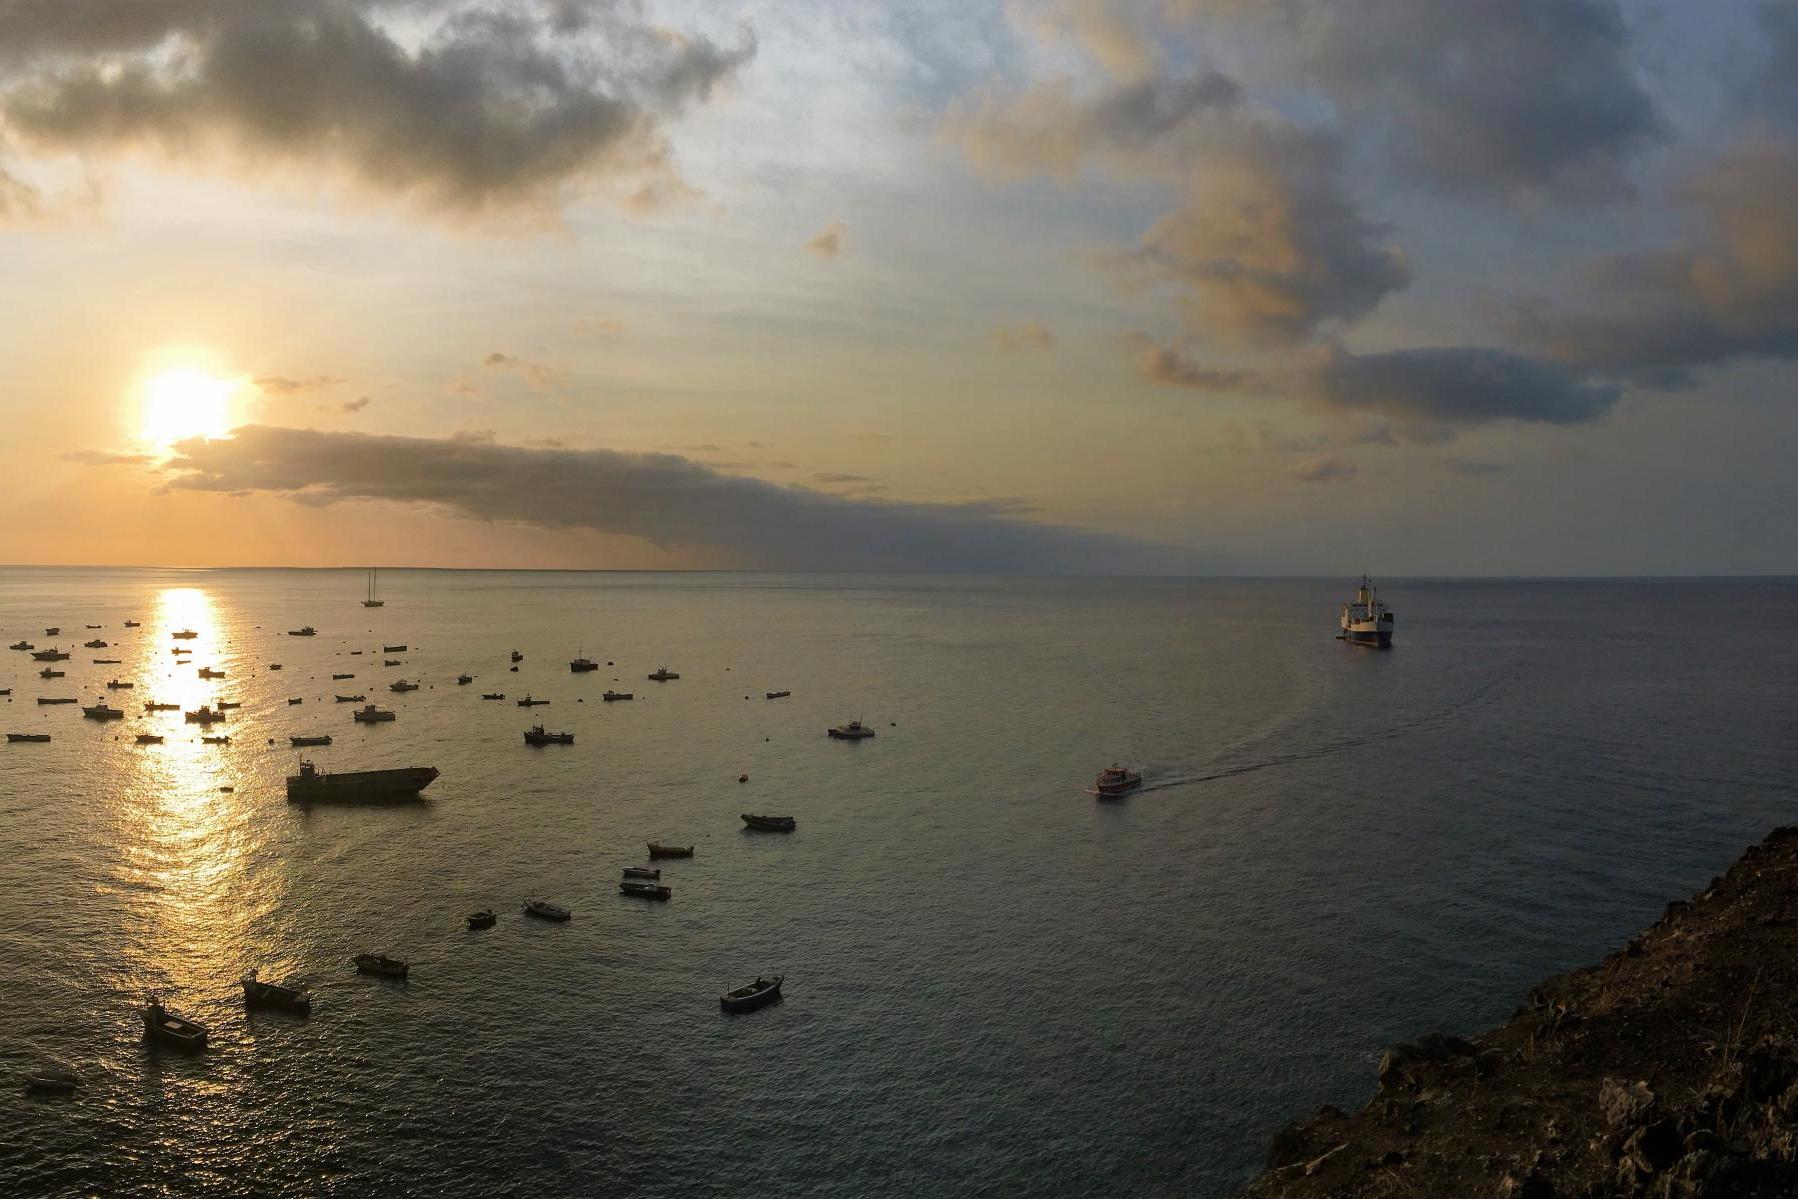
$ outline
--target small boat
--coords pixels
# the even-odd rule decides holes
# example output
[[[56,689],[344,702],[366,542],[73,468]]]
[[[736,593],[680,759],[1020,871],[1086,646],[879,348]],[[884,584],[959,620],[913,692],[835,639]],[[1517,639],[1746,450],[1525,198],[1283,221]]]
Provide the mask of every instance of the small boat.
[[[308,625],[296,630],[289,630],[287,635],[292,636],[310,637],[316,635],[316,629],[312,626]]]
[[[459,674],[456,679],[457,685],[466,685],[472,683],[474,676],[466,674]]]
[[[403,664],[402,660],[394,659],[385,659],[382,663],[384,667],[389,667]]]
[[[834,739],[857,740],[872,738],[876,735],[874,730],[864,725],[860,719],[827,729],[827,736]]]
[[[11,650],[22,651],[28,651],[35,648],[33,644],[25,640],[22,640],[7,647]]]
[[[378,568],[370,568],[367,583],[367,596],[361,603],[366,608],[379,608],[384,606],[384,601],[378,598]]]
[[[472,930],[479,930],[491,928],[496,924],[497,918],[496,914],[493,910],[489,909],[471,914],[467,918],[468,927]]]
[[[332,737],[327,735],[302,736],[290,736],[290,746],[295,748],[306,747],[328,746],[332,744]]]
[[[522,661],[524,656],[518,650],[512,650],[510,656],[510,661],[514,663]]]
[[[419,690],[420,685],[416,683],[402,679],[396,681],[389,685],[390,692],[402,693]]]
[[[6,740],[10,743],[46,743],[51,741],[51,735],[47,734],[15,733],[7,733]]]
[[[620,893],[637,897],[664,900],[671,898],[671,887],[654,882],[625,879],[619,883]]]
[[[359,650],[350,651],[350,656],[362,656],[365,651]]]
[[[39,696],[35,702],[40,706],[49,706],[70,704],[74,704],[78,702],[76,698],[72,697],[65,698],[59,697],[45,697]]]
[[[246,1005],[276,1007],[302,1014],[310,1014],[311,996],[307,988],[290,986],[259,980],[257,969],[252,969],[241,979]]]
[[[225,672],[215,670],[209,667],[200,667],[197,673],[199,678],[206,679],[221,679],[226,677]]]
[[[270,663],[268,669],[271,671],[279,671],[283,669],[283,664],[279,663]]]
[[[102,700],[91,706],[83,706],[82,710],[84,718],[99,720],[107,720],[122,719],[126,716],[122,709],[111,707]]]
[[[571,673],[581,673],[595,671],[599,668],[597,663],[582,656],[572,660],[569,664]]]
[[[363,953],[355,956],[353,960],[358,972],[402,979],[408,977],[409,965],[405,961],[389,958],[383,955]]]
[[[482,700],[504,700],[506,697],[504,693],[484,693],[480,696]]]
[[[779,690],[766,692],[765,698],[769,700],[788,697],[792,694],[789,690]]]
[[[385,653],[404,652],[408,651],[408,646],[403,643],[398,645],[383,645],[381,650]]]
[[[352,673],[334,673],[332,676],[333,681],[340,681],[354,678],[356,674]]]
[[[122,660],[116,659],[92,659],[91,664],[122,664]]]
[[[224,711],[240,709],[242,705],[241,701],[234,701],[218,700],[215,706],[220,711]]]
[[[524,910],[526,914],[557,922],[565,922],[569,920],[572,914],[570,910],[564,907],[544,901],[533,899],[526,899],[524,903]]]
[[[88,630],[100,630],[105,626],[101,625],[88,624],[83,627]]]
[[[335,702],[342,703],[348,702],[353,703],[366,701],[366,696],[360,694],[347,696],[339,694],[334,696]]]
[[[135,743],[139,745],[156,745],[163,744],[165,739],[163,735],[147,733],[139,733],[135,739]]]
[[[694,846],[690,845],[685,847],[665,845],[657,843],[649,843],[647,847],[650,859],[673,858],[690,858],[694,856]]]
[[[207,724],[226,719],[222,712],[217,711],[206,705],[194,710],[184,711],[185,722]]]
[[[145,703],[145,710],[148,712],[171,711],[180,710],[180,705],[176,703],[167,703],[151,701]]]
[[[748,1012],[774,1001],[780,997],[784,975],[776,975],[771,978],[759,976],[754,982],[723,993],[720,997],[721,1010],[731,1013]]]
[[[46,627],[44,631],[46,636],[56,636],[60,634],[61,630],[60,626],[53,627]]]
[[[390,710],[381,709],[371,703],[353,713],[353,720],[362,723],[371,723],[390,722],[396,719],[395,713]]]
[[[773,816],[744,813],[740,816],[749,829],[761,831],[778,831],[787,832],[794,831],[796,827],[796,819],[790,816]]]
[[[551,701],[535,699],[527,693],[527,696],[517,702],[517,706],[526,707],[548,705]]]
[[[193,652],[190,648],[181,646],[172,647],[170,651],[172,655],[189,655]]]
[[[31,657],[35,660],[46,662],[68,660],[71,654],[54,647],[50,649],[32,652]]]
[[[676,680],[680,678],[679,672],[669,672],[665,666],[660,666],[657,671],[653,672],[646,676],[649,680],[661,682],[665,681]]]
[[[165,1008],[153,993],[141,1013],[147,1037],[157,1040],[174,1048],[189,1052],[197,1052],[206,1049],[208,1035],[206,1028]]]
[[[107,689],[115,690],[126,689],[134,689],[134,683],[130,682],[120,681],[115,678],[108,681],[106,685]]]
[[[1132,771],[1115,764],[1097,774],[1093,787],[1087,788],[1087,793],[1102,798],[1120,796],[1141,785],[1143,778],[1140,772]]]
[[[201,739],[203,744],[224,745],[230,743],[231,739],[229,735],[203,735]]]
[[[293,706],[303,704],[303,697],[290,697],[287,701],[288,706]]]
[[[513,673],[517,673],[519,669],[517,665],[509,666],[509,672]]]
[[[661,875],[660,868],[625,867],[622,872],[625,878],[637,878],[659,880]]]
[[[96,638],[83,643],[84,647],[92,649],[109,648],[108,643],[104,640]]]
[[[130,628],[135,628],[140,627],[140,622],[132,620],[127,620],[123,622],[123,627]]]
[[[738,780],[739,784],[747,783],[749,780],[749,775],[745,772],[739,775]]]
[[[555,744],[573,745],[575,736],[570,732],[548,733],[543,725],[536,725],[524,733],[524,740],[527,745],[540,746]]]
[[[53,669],[54,668],[46,667],[39,671],[39,678],[48,679],[66,677],[66,672]]]
[[[79,1076],[67,1066],[56,1062],[44,1062],[28,1070],[25,1076],[25,1091],[34,1094],[69,1094],[80,1086]]]
[[[197,638],[198,634],[195,630],[180,630],[172,633],[171,637],[177,640],[191,640]]]
[[[605,702],[610,702],[634,700],[634,694],[617,692],[608,689],[603,693],[602,698]]]

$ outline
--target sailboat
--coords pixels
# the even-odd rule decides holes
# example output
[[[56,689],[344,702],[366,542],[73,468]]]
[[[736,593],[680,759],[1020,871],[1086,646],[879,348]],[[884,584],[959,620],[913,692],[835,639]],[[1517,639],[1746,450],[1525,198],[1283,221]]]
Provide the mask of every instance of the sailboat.
[[[384,601],[377,597],[377,580],[378,568],[369,568],[367,584],[367,596],[361,603],[366,608],[376,608],[384,606]]]

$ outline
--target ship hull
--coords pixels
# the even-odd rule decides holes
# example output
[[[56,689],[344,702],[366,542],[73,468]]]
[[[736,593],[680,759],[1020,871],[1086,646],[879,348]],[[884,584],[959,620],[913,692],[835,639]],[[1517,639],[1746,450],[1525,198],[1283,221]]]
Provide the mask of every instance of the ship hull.
[[[399,803],[418,799],[422,790],[438,777],[439,772],[434,766],[391,770],[328,774],[310,778],[295,776],[287,778],[287,800],[300,803]]]
[[[1393,634],[1391,628],[1363,628],[1351,627],[1344,630],[1342,639],[1353,644],[1382,649],[1390,648]]]

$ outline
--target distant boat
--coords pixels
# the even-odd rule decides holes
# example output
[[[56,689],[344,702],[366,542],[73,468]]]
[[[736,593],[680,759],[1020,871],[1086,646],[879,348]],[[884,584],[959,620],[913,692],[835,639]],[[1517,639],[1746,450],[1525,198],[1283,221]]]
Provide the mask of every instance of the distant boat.
[[[524,902],[524,911],[530,915],[557,922],[567,922],[573,913],[565,907],[544,901],[527,898]]]
[[[522,661],[524,656],[520,651],[512,650],[510,656],[510,660],[514,663]]]
[[[484,693],[480,696],[482,700],[504,700],[506,697],[504,693]]]
[[[88,624],[83,627],[88,630],[98,630],[103,628],[103,625]]]
[[[32,659],[45,662],[66,660],[70,659],[70,654],[57,648],[52,648],[46,650],[36,651],[31,654]]]
[[[1380,599],[1368,577],[1364,575],[1354,599],[1341,607],[1339,639],[1355,644],[1385,649],[1391,646],[1394,629],[1394,614]]]
[[[39,677],[45,679],[49,679],[66,677],[66,672],[57,670],[46,666],[46,667],[39,671]]]
[[[202,679],[221,679],[227,676],[224,672],[216,670],[209,667],[201,667],[197,673],[198,677]]]
[[[230,743],[231,739],[229,735],[204,735],[200,738],[203,744],[223,745]]]
[[[660,868],[625,867],[622,872],[624,877],[659,880],[661,875]]]
[[[110,707],[103,701],[98,701],[94,706],[84,706],[82,710],[84,718],[99,720],[106,720],[123,719],[125,714],[122,709]]]
[[[330,697],[341,704],[357,704],[365,702],[369,697],[365,695],[335,695]]]
[[[80,1086],[80,1077],[65,1065],[55,1062],[44,1062],[27,1070],[25,1077],[25,1089],[28,1093],[41,1094],[70,1094]]]
[[[647,847],[650,859],[673,858],[690,858],[694,856],[694,846],[690,845],[685,847],[664,845],[657,843],[649,843]]]
[[[44,631],[46,636],[56,636],[60,634],[61,630],[60,626],[53,627],[46,627]]]
[[[472,930],[480,930],[494,927],[497,921],[496,913],[490,909],[470,914],[467,918],[468,927]]]
[[[1087,793],[1102,798],[1118,797],[1142,785],[1143,777],[1140,772],[1130,770],[1116,764],[1099,772],[1093,786],[1087,789]]]
[[[603,701],[610,702],[634,700],[634,694],[618,692],[609,689],[602,694]]]
[[[180,705],[176,703],[166,703],[151,701],[145,703],[145,709],[147,712],[170,711],[180,710]]]
[[[84,647],[92,649],[108,648],[108,643],[104,640],[96,638],[83,643]]]
[[[107,682],[106,687],[111,690],[128,689],[134,689],[134,682],[129,682],[121,681],[114,678]]]
[[[765,698],[770,700],[788,697],[792,694],[789,690],[781,690],[779,691],[771,691],[767,692]]]
[[[360,723],[373,723],[390,722],[396,719],[395,713],[390,710],[381,709],[371,703],[353,713],[353,720]]]
[[[619,889],[622,894],[638,897],[662,900],[670,899],[672,892],[670,887],[654,882],[625,879],[619,883]]]
[[[524,740],[527,745],[540,746],[555,744],[573,745],[575,736],[570,732],[548,733],[543,725],[536,725],[524,733]]]
[[[133,620],[127,620],[123,622],[123,627],[130,628],[135,628],[140,627],[140,622]]]
[[[540,706],[549,704],[552,701],[535,699],[527,693],[527,696],[517,702],[517,706],[525,707]]]
[[[410,682],[404,679],[400,679],[389,685],[390,692],[403,693],[413,691],[420,689],[420,685],[414,682]]]
[[[719,998],[723,1012],[740,1013],[754,1010],[779,998],[785,975],[777,975],[771,978],[758,977],[754,982],[723,993]]]
[[[789,832],[796,830],[796,819],[790,816],[773,816],[744,813],[740,816],[749,829],[763,831],[776,831]]]
[[[297,736],[290,736],[290,746],[295,748],[327,746],[331,745],[333,738],[329,735],[301,735]]]
[[[303,703],[303,697],[290,697],[287,701],[289,706],[299,705]]]
[[[385,668],[402,664],[402,661],[397,659],[385,659],[382,664]]]
[[[184,718],[187,722],[206,724],[226,719],[222,713],[213,709],[206,705],[194,710],[184,711]]]
[[[276,1007],[302,1014],[309,1014],[311,1007],[311,995],[305,987],[295,987],[259,980],[257,969],[251,969],[241,980],[246,1005]]]
[[[646,676],[649,680],[661,682],[666,681],[677,680],[681,677],[678,672],[669,672],[665,666],[660,666],[657,671],[653,672]]]
[[[827,729],[827,736],[831,738],[849,740],[856,740],[872,738],[876,735],[874,730],[866,726],[858,719]]]
[[[595,671],[599,668],[597,663],[582,656],[578,656],[569,663],[571,673],[581,673]]]
[[[286,778],[286,797],[291,802],[396,802],[415,799],[421,791],[439,776],[439,770],[430,766],[368,771],[327,773],[319,770],[309,761],[302,760],[297,775]]]
[[[353,960],[358,972],[402,979],[408,978],[409,964],[402,960],[394,959],[381,955],[364,953],[356,955]]]
[[[77,699],[73,697],[64,698],[62,697],[45,697],[39,696],[36,700],[37,705],[42,706],[50,706],[72,704],[77,703]]]
[[[6,740],[10,743],[46,743],[51,741],[51,735],[47,734],[13,733],[7,733]]]
[[[33,644],[26,640],[21,640],[7,647],[11,650],[20,651],[28,651],[35,648]]]
[[[292,636],[308,637],[315,636],[317,631],[313,626],[308,625],[296,630],[289,630],[287,635]]]
[[[385,606],[383,601],[377,597],[378,585],[378,568],[371,567],[368,573],[367,582],[367,597],[361,602],[365,608],[376,608]]]
[[[283,669],[283,664],[279,663],[270,663],[268,669],[271,671],[278,671]]]
[[[456,679],[457,685],[465,685],[472,683],[474,676],[466,674],[459,674]]]
[[[333,681],[340,681],[354,678],[355,674],[351,672],[349,673],[334,673],[332,676]]]
[[[206,1049],[209,1034],[204,1027],[165,1008],[156,995],[151,995],[141,1013],[147,1037],[185,1052],[197,1052]]]
[[[382,650],[384,653],[407,652],[408,646],[404,644],[396,645],[383,645]]]
[[[171,634],[172,638],[178,640],[188,640],[195,639],[199,635],[196,631],[189,629],[176,631]]]
[[[122,660],[114,659],[91,659],[92,664],[122,664]]]
[[[163,735],[147,733],[139,733],[135,739],[135,743],[139,745],[156,745],[163,744],[165,739]]]

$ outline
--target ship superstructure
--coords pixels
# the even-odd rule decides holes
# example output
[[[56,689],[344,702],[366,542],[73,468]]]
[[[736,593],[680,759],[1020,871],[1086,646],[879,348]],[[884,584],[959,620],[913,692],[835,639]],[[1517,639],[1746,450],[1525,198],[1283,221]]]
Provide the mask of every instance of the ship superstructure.
[[[1380,648],[1390,648],[1394,629],[1394,613],[1379,599],[1377,591],[1364,574],[1353,601],[1342,605],[1340,621],[1340,639],[1356,644]]]

